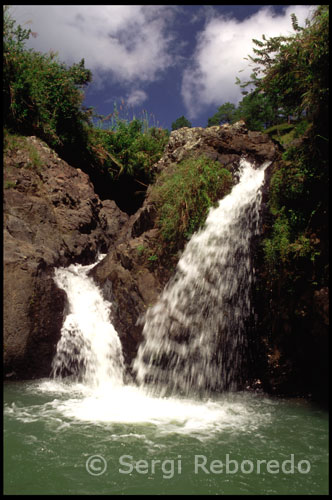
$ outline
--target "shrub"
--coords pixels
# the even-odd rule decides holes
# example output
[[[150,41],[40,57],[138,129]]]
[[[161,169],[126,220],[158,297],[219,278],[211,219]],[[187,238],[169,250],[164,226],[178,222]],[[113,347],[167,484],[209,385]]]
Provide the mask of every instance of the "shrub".
[[[308,131],[305,123],[301,124],[297,130],[304,130],[308,137],[304,136],[298,147],[289,147],[283,154],[282,160],[271,178],[269,207],[273,217],[269,235],[265,238],[263,243],[266,266],[270,274],[275,280],[279,279],[282,273],[287,274],[290,282],[295,282],[311,274],[317,278],[318,273],[322,283],[326,283],[326,276],[325,263],[327,248],[327,230],[326,225],[327,211],[328,162],[322,156],[317,137],[312,128]]]
[[[32,50],[25,50],[24,44],[31,34],[31,30],[24,30],[19,26],[15,26],[16,22],[11,18],[6,8],[4,15],[4,61],[3,68],[5,125],[15,130],[28,134],[37,135],[44,139],[52,146],[59,146],[72,143],[82,132],[82,123],[88,120],[88,114],[82,111],[81,106],[83,98],[82,87],[91,81],[91,72],[84,67],[84,59],[69,67],[59,61],[54,53],[45,54]]]
[[[153,172],[152,167],[159,159],[168,141],[168,133],[163,129],[154,127],[147,128],[142,121],[135,119],[130,122],[123,120],[117,120],[116,129],[104,129],[96,127],[92,127],[88,130],[87,149],[94,161],[99,165],[99,169],[106,173],[110,180],[115,181],[123,174],[133,177],[146,188],[148,184],[152,182],[153,178]]]
[[[134,118],[130,121],[120,118],[117,108],[107,117],[102,117],[99,126],[93,123],[93,109],[83,109],[82,102],[84,97],[83,88],[92,78],[91,72],[84,67],[84,59],[69,67],[59,61],[54,53],[45,54],[25,48],[25,43],[32,33],[17,25],[5,7],[4,12],[4,76],[3,80],[4,106],[4,123],[8,130],[21,134],[38,136],[42,139],[70,164],[81,168],[88,173],[100,197],[116,197],[120,178],[122,183],[122,190],[126,190],[126,180],[131,187],[123,196],[127,198],[135,197],[138,189],[144,192],[147,186],[153,179],[153,164],[158,161],[168,140],[169,132],[155,126],[150,127],[146,116],[142,121]]]

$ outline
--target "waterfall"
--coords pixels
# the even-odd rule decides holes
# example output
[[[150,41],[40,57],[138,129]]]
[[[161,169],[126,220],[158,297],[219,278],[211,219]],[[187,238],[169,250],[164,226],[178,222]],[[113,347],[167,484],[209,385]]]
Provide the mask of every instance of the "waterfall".
[[[147,311],[143,331],[143,341],[139,348],[133,367],[138,384],[145,390],[152,388],[158,394],[181,394],[186,396],[214,391],[236,390],[239,384],[246,350],[246,332],[252,316],[251,289],[254,277],[254,271],[251,260],[251,248],[252,238],[259,233],[259,220],[262,184],[267,163],[258,168],[245,160],[241,160],[239,170],[239,181],[233,188],[230,194],[221,200],[216,208],[210,210],[204,227],[194,235],[188,243],[177,266],[176,272],[162,293],[158,302]],[[92,388],[101,388],[106,384],[119,388],[123,386],[125,370],[121,344],[119,337],[110,320],[111,304],[104,299],[101,290],[87,274],[95,264],[85,266],[77,264],[56,269],[54,278],[58,286],[66,292],[68,299],[68,309],[52,367],[52,373],[55,378],[67,376]]]
[[[110,320],[111,304],[103,298],[101,291],[88,275],[89,270],[97,263],[85,266],[78,264],[73,264],[66,268],[55,269],[55,281],[59,287],[66,291],[68,302],[68,312],[63,325],[52,367],[52,373],[55,378],[69,375],[76,380],[95,388],[99,387],[105,384],[116,386],[123,385],[124,365],[121,342]]]
[[[269,162],[257,168],[245,160],[240,160],[239,181],[228,196],[221,200],[216,208],[210,210],[204,228],[194,234],[188,243],[178,264],[175,274],[162,293],[158,302],[147,311],[143,332],[144,340],[139,349],[133,366],[140,384],[150,386],[160,394],[171,393],[181,393],[185,395],[217,390],[235,390],[238,386],[246,345],[246,329],[252,316],[251,287],[254,277],[250,248],[253,236],[259,234],[259,218],[262,186],[264,177],[264,171]]]

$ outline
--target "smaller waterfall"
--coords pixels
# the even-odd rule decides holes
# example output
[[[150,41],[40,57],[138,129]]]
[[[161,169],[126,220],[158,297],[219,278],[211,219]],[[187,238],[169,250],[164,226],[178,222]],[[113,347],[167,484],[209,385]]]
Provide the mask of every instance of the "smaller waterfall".
[[[264,178],[264,171],[269,162],[257,169],[247,161],[241,160],[239,181],[228,196],[221,200],[216,208],[210,210],[204,228],[195,234],[188,243],[178,264],[176,273],[164,290],[157,304],[147,311],[143,332],[144,340],[139,349],[134,364],[138,382],[143,385],[149,384],[160,393],[179,392],[188,396],[191,392],[203,392],[217,390],[235,390],[240,377],[246,341],[245,333],[252,313],[250,296],[254,273],[252,265],[250,248],[253,236],[259,233],[259,211],[261,199],[260,189]]]
[[[117,333],[110,320],[110,312],[111,304],[104,299],[100,290],[91,278],[86,275],[96,263],[85,266],[78,264],[73,264],[66,268],[55,268],[55,283],[67,293],[69,310],[62,328],[61,337],[57,346],[57,351],[52,364],[52,373],[55,378],[70,375],[87,385],[93,387],[98,387],[106,383],[116,386],[122,385],[124,373],[124,364],[121,344]]]

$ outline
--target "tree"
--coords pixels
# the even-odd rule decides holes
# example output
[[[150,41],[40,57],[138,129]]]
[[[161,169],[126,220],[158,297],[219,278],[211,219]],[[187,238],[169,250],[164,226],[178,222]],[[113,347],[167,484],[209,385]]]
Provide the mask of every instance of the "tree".
[[[253,130],[261,131],[275,123],[276,119],[278,118],[267,96],[259,91],[254,91],[244,96],[234,114],[234,120],[236,121],[241,119],[244,120],[248,129]]]
[[[215,125],[220,125],[224,123],[229,123],[233,122],[236,109],[235,105],[229,102],[226,102],[226,103],[219,107],[218,110],[213,116],[208,119],[208,127]]]
[[[250,80],[242,83],[237,79],[242,89],[250,85],[256,90],[267,96],[272,107],[277,113],[281,113],[286,116],[292,114],[299,117],[305,112],[313,117],[319,115],[323,109],[327,110],[329,89],[328,75],[329,59],[329,8],[327,4],[317,7],[311,19],[307,19],[304,27],[299,26],[295,14],[291,15],[294,34],[289,36],[282,36],[267,38],[263,35],[261,40],[252,40],[256,46],[253,50],[255,56],[248,56],[250,61],[255,64]]]
[[[172,131],[176,130],[180,128],[187,127],[191,128],[192,126],[192,124],[183,116],[180,117],[172,123]]]

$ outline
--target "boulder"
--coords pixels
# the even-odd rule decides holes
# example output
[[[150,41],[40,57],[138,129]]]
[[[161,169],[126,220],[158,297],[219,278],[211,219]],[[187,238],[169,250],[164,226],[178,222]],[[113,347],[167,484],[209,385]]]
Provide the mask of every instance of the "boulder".
[[[260,132],[248,131],[243,121],[239,121],[233,125],[226,124],[221,126],[213,126],[206,128],[197,127],[191,128],[186,127],[173,131],[170,135],[169,142],[165,149],[163,156],[156,164],[154,168],[157,173],[172,163],[177,163],[191,156],[197,157],[203,155],[215,161],[219,161],[223,167],[233,169],[238,163],[240,158],[244,156],[250,161],[260,164],[268,160],[272,161],[276,158],[277,152],[277,148],[269,136]]]

